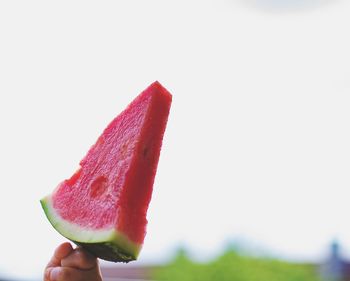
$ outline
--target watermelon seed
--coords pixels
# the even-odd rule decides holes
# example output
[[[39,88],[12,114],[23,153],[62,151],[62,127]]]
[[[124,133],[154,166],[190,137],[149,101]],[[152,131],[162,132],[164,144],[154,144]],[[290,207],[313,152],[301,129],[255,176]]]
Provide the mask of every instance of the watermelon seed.
[[[146,146],[143,150],[143,156],[146,157],[148,153],[148,149]]]

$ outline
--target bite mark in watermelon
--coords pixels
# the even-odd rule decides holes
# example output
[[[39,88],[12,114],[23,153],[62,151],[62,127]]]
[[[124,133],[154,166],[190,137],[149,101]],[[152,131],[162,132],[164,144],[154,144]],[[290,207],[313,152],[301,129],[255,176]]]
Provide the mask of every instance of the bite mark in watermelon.
[[[145,237],[147,220],[146,216],[153,189],[153,184],[157,168],[164,133],[171,104],[172,96],[159,82],[154,82],[131,102],[127,108],[110,123],[80,163],[80,168],[68,179],[59,184],[55,191],[41,200],[42,206],[49,221],[58,232],[75,243],[84,247],[98,257],[107,260],[128,262],[137,258]]]

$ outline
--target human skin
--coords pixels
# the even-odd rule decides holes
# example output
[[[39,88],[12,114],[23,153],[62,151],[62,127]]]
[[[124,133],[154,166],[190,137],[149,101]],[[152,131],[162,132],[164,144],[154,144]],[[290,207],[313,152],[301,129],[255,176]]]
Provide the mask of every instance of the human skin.
[[[66,242],[58,246],[55,251],[51,259],[47,265],[44,272],[44,281],[102,281],[102,278],[97,258],[92,255],[86,251],[79,247],[74,249],[70,243]]]

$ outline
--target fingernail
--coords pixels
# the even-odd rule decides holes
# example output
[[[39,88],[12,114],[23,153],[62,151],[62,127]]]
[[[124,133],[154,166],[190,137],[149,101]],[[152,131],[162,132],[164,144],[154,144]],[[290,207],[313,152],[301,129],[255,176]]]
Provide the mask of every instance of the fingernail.
[[[53,267],[50,273],[50,279],[51,281],[55,281],[58,280],[58,276],[60,271],[60,268],[59,267],[55,267],[54,269]]]

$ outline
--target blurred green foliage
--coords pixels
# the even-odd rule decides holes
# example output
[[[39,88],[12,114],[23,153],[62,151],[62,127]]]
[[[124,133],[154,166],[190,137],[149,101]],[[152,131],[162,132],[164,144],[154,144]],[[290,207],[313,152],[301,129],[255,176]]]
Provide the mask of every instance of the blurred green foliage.
[[[321,281],[317,273],[316,267],[312,265],[292,263],[273,259],[252,257],[238,253],[237,251],[230,249],[221,256],[210,262],[206,263],[197,263],[188,258],[184,251],[181,250],[176,257],[170,264],[158,269],[154,273],[154,280],[171,281],[258,281]]]

